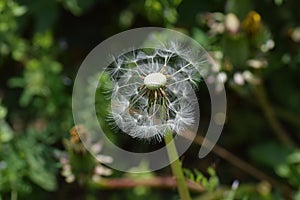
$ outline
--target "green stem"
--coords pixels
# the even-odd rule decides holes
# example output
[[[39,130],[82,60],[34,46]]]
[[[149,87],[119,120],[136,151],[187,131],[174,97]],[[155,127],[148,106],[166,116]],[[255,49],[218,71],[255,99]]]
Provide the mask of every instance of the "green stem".
[[[17,200],[18,198],[18,194],[16,190],[12,190],[11,193],[11,200]]]
[[[186,183],[182,168],[181,163],[178,156],[177,150],[175,144],[172,140],[173,140],[173,137],[171,131],[167,131],[167,133],[164,138],[165,140],[166,145],[169,158],[170,161],[174,161],[173,160],[175,161],[171,163],[172,172],[175,178],[179,194],[181,198],[181,200],[191,200],[191,199],[188,188],[186,184]]]

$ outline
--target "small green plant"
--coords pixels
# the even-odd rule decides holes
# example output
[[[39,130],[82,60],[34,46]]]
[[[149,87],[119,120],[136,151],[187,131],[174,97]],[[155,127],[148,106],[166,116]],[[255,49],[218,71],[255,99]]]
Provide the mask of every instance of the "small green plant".
[[[219,179],[216,174],[215,170],[211,167],[210,166],[207,170],[207,174],[210,175],[207,177],[201,172],[197,169],[184,169],[184,173],[186,178],[201,185],[207,190],[210,192],[214,191],[219,184]]]

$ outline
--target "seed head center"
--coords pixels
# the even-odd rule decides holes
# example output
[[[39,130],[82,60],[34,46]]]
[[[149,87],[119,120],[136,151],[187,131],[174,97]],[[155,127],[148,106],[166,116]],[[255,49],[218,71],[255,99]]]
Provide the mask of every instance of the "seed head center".
[[[152,74],[148,74],[144,79],[144,85],[149,89],[153,90],[158,89],[166,85],[167,81],[167,79],[165,75],[161,73],[150,73]]]

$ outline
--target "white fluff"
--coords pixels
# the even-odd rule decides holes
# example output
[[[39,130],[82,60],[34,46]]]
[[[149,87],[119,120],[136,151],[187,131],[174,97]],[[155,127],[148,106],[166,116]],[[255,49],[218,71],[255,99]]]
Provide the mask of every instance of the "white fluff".
[[[179,134],[195,123],[196,109],[197,100],[195,97],[192,85],[195,86],[202,79],[199,72],[206,62],[203,55],[195,53],[181,47],[176,43],[172,43],[149,52],[138,49],[118,56],[113,64],[109,67],[108,72],[110,73],[113,84],[111,100],[111,116],[116,126],[126,133],[134,138],[150,140],[154,139],[160,142],[166,133],[167,129]],[[149,98],[153,98],[152,99],[149,106]]]

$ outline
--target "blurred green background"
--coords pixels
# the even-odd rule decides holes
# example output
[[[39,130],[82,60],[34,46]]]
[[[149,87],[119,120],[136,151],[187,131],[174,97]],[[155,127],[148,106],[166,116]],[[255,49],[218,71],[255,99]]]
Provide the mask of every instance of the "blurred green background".
[[[90,136],[83,124],[74,128],[71,106],[72,85],[78,68],[85,57],[94,47],[107,38],[122,31],[137,27],[154,26],[170,28],[183,32],[197,41],[207,50],[217,63],[216,92],[221,88],[217,85],[224,83],[226,88],[228,104],[228,110],[225,127],[217,146],[208,156],[200,160],[197,155],[202,139],[201,133],[205,132],[210,118],[208,94],[204,84],[198,91],[201,109],[201,124],[198,138],[181,159],[192,193],[193,199],[257,200],[290,199],[300,200],[300,78],[300,21],[299,2],[295,0],[226,0],[120,0],[0,0],[0,200],[33,199],[86,199],[90,200],[103,199],[113,200],[122,199],[179,199],[169,167],[150,173],[138,175],[120,172],[106,168],[103,164],[113,162],[113,158],[101,154],[101,143],[94,145],[95,153],[100,156],[101,163],[96,161],[84,148],[78,137],[78,131]],[[145,148],[145,144],[136,145],[136,141],[123,135],[112,133],[110,138],[124,148],[134,151]],[[108,102],[99,91],[97,100],[99,112],[106,112]],[[141,163],[140,167],[147,169],[147,163]]]

